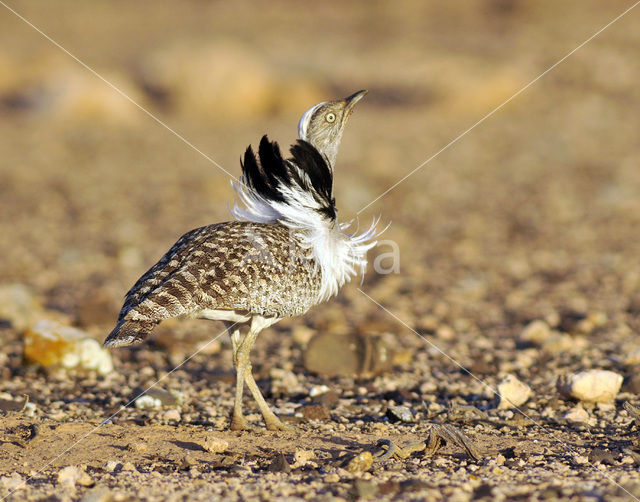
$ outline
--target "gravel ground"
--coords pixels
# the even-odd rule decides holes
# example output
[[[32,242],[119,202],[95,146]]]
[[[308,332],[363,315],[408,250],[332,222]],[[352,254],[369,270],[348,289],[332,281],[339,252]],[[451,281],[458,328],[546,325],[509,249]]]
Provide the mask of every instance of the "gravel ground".
[[[626,9],[632,2],[526,2],[494,0],[452,4],[325,2],[296,8],[285,2],[119,4],[97,1],[85,6],[61,1],[19,4],[22,14],[219,164],[213,164],[0,6],[0,340],[0,496],[5,500],[135,500],[288,499],[543,500],[635,500],[640,496],[638,398],[640,283],[640,113],[639,13],[633,10],[431,161],[431,156]],[[265,133],[285,146],[294,141],[298,117],[310,104],[369,88],[348,126],[338,160],[335,192],[342,221],[357,215],[362,226],[378,215],[391,224],[370,260],[388,268],[397,249],[393,273],[377,273],[372,265],[362,284],[350,284],[339,296],[300,319],[285,320],[261,334],[252,355],[255,376],[268,401],[296,432],[267,432],[251,399],[244,401],[253,430],[241,433],[226,431],[235,382],[226,334],[189,358],[223,330],[221,325],[199,321],[168,321],[145,345],[114,351],[111,373],[47,369],[25,361],[25,333],[43,318],[70,325],[101,341],[113,326],[124,292],[186,230],[229,218],[227,205],[234,197],[223,169],[238,176],[240,154]],[[590,369],[610,370],[624,379],[613,400],[599,404],[559,392],[558,378]],[[510,398],[529,398],[516,408],[500,403],[493,391],[510,375],[526,385]],[[153,384],[158,406],[143,409],[130,401]],[[427,160],[427,164],[380,199],[375,198]],[[323,373],[339,352],[345,359]]]

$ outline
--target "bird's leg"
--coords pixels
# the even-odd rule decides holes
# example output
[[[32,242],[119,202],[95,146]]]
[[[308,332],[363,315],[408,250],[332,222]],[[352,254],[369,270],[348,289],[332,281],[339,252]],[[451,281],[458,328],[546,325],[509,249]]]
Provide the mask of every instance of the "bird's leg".
[[[238,357],[243,360],[244,376],[245,381],[257,404],[264,418],[267,429],[272,430],[291,430],[292,427],[286,425],[273,413],[263,396],[252,375],[252,366],[249,355],[259,332],[252,326],[247,335],[246,335],[240,348]]]
[[[236,385],[235,398],[230,427],[231,430],[242,430],[246,429],[248,425],[242,411],[242,401],[244,382],[244,377],[246,370],[242,363],[246,363],[246,358],[243,359],[238,356],[246,336],[242,336],[239,325],[229,323],[225,323],[231,339],[233,363],[236,371]]]

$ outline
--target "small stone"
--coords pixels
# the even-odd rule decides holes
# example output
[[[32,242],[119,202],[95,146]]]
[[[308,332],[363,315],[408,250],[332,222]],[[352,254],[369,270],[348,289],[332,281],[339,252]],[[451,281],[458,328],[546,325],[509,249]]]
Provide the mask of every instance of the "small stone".
[[[180,412],[176,409],[166,411],[163,415],[163,420],[166,422],[180,422],[181,418],[181,416]]]
[[[286,459],[283,453],[278,453],[274,459],[268,467],[267,470],[274,473],[281,472],[287,473],[291,472],[291,468]]]
[[[306,369],[313,373],[330,377],[337,376],[350,376],[379,374],[391,369],[393,365],[393,356],[394,352],[387,341],[381,337],[358,334],[317,333],[309,342],[304,354],[304,364]]]
[[[572,336],[566,333],[560,333],[554,331],[551,337],[542,344],[542,349],[547,352],[553,354],[564,352],[573,353],[578,353],[587,345],[587,341],[584,337],[576,335]]]
[[[80,500],[80,502],[111,502],[114,498],[111,491],[105,487],[96,487],[85,494]]]
[[[484,498],[493,498],[494,496],[493,489],[494,487],[487,483],[484,483],[475,488],[473,496],[473,500]]]
[[[147,390],[137,388],[133,391],[134,396],[138,396],[135,400],[135,405],[137,409],[146,409],[159,408],[165,406],[177,406],[182,400],[175,393],[169,392],[157,387],[154,387]]]
[[[329,474],[324,477],[324,481],[327,483],[336,483],[340,481],[340,479],[339,475],[335,473],[330,473],[332,474]]]
[[[311,450],[297,449],[294,453],[294,463],[292,464],[292,468],[296,468],[303,467],[309,464],[311,459],[315,458],[315,453]]]
[[[309,405],[305,405],[295,410],[295,415],[303,417],[310,420],[326,420],[330,418],[329,412],[324,406],[315,404],[311,404]]]
[[[565,413],[562,418],[570,423],[578,424],[587,423],[590,417],[587,411],[581,406],[577,405]]]
[[[132,462],[124,462],[126,463],[122,464],[121,470],[123,471],[127,471],[132,472],[137,470],[135,466]]]
[[[201,443],[202,447],[208,452],[216,454],[225,452],[229,447],[229,443],[222,439],[210,436]]]
[[[567,397],[589,402],[601,402],[605,403],[613,401],[619,391],[624,378],[620,375],[611,371],[594,369],[559,377],[557,387],[560,393]]]
[[[630,366],[636,365],[640,364],[640,347],[637,347],[628,354],[624,359],[624,364]]]
[[[589,461],[592,463],[599,463],[611,465],[615,463],[617,455],[615,455],[610,451],[599,448],[594,448],[589,454]]]
[[[317,404],[323,406],[329,410],[335,408],[339,403],[339,397],[337,393],[333,390],[328,390],[328,391],[312,397],[313,404]]]
[[[83,486],[92,486],[94,483],[89,475],[75,466],[67,466],[58,472],[57,480],[60,485],[70,488],[75,488],[76,485]]]
[[[552,330],[546,322],[541,320],[534,320],[527,325],[522,331],[519,338],[523,341],[537,345],[541,345],[552,335]]]
[[[373,457],[370,451],[366,451],[357,455],[349,460],[346,465],[346,470],[351,473],[364,472],[368,471],[371,467],[373,463]]]
[[[499,400],[498,409],[506,409],[520,406],[526,402],[532,395],[532,390],[528,385],[522,382],[514,375],[508,374],[498,385],[498,397]]]
[[[387,410],[386,415],[391,422],[400,422],[409,423],[414,421],[414,417],[411,409],[405,406],[389,406]]]
[[[378,485],[374,481],[359,479],[354,480],[353,490],[352,488],[353,495],[355,495],[357,499],[371,499],[378,495]]]
[[[311,388],[309,392],[309,397],[314,398],[326,393],[330,390],[328,386],[324,385],[318,385],[320,386],[315,386]]]
[[[418,479],[407,479],[400,482],[399,488],[401,493],[419,492],[431,488],[427,483]]]
[[[148,447],[145,443],[136,442],[134,443],[130,443],[128,447],[128,450],[134,452],[139,452],[139,453],[147,451]]]
[[[189,470],[194,467],[197,466],[197,461],[189,455],[185,455],[182,459],[180,463],[180,470]]]
[[[25,335],[24,355],[27,362],[38,364],[46,368],[83,369],[97,372],[103,376],[113,371],[113,365],[110,353],[102,348],[100,344],[86,333],[75,328],[51,320],[41,320],[32,327],[26,330]]]
[[[0,485],[4,488],[9,491],[15,491],[27,485],[20,474],[14,472],[9,476],[4,476],[0,478]]]
[[[573,459],[576,464],[580,465],[584,465],[588,463],[589,463],[589,458],[583,455],[574,455]]]
[[[115,460],[110,460],[105,463],[104,469],[106,472],[113,473],[118,471],[122,469],[122,464],[119,462]]]
[[[145,394],[141,396],[135,400],[135,405],[137,409],[142,410],[147,409],[160,408],[162,405],[161,400],[157,399],[150,395]]]

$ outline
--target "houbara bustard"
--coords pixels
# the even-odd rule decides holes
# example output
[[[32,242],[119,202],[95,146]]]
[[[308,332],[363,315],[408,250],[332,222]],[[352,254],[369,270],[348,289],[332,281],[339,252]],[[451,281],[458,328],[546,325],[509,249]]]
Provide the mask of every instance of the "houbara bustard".
[[[376,223],[359,235],[346,233],[350,223],[338,223],[333,195],[333,171],[339,143],[346,123],[355,105],[367,92],[360,91],[342,100],[323,102],[309,109],[301,118],[298,129],[300,139],[290,148],[291,158],[283,159],[278,144],[263,136],[256,156],[250,145],[245,152],[240,183],[233,183],[240,202],[231,211],[237,221],[214,224],[193,230],[183,235],[159,261],[137,281],[127,294],[115,328],[104,341],[110,348],[143,341],[162,320],[179,316],[223,321],[230,335],[237,379],[234,405],[230,427],[234,430],[246,429],[247,423],[242,411],[243,388],[245,383],[258,404],[268,429],[279,430],[287,428],[269,408],[252,375],[249,354],[258,334],[264,329],[285,317],[302,315],[312,307],[336,295],[340,287],[366,268],[366,252],[375,245]]]

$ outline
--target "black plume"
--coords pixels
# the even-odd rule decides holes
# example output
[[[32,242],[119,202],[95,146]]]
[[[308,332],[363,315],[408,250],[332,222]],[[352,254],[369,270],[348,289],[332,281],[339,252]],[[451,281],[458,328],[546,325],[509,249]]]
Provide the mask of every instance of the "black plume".
[[[317,210],[331,219],[336,219],[335,200],[332,196],[333,175],[324,156],[311,144],[301,139],[289,149],[293,158],[283,159],[277,142],[270,142],[265,134],[261,140],[258,151],[258,159],[250,145],[246,150],[244,160],[241,164],[244,177],[244,182],[248,188],[256,192],[265,199],[283,203],[288,201],[282,192],[282,188],[287,187],[291,189],[310,193],[321,208],[308,208],[312,210]]]

